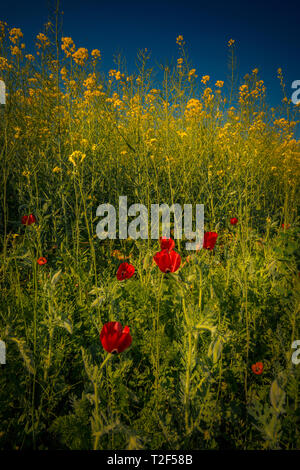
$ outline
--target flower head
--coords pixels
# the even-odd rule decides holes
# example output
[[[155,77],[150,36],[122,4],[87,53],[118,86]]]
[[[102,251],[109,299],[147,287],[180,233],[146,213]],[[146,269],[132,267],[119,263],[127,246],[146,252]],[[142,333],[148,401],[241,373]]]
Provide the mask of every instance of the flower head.
[[[34,223],[36,223],[36,217],[32,214],[28,215],[24,215],[21,220],[21,223],[24,225],[30,225]]]
[[[183,43],[184,39],[182,35],[179,35],[176,39],[176,43],[181,46]]]
[[[236,225],[238,223],[238,219],[235,217],[234,217],[230,219],[230,224],[232,225]]]
[[[69,156],[69,160],[73,165],[74,167],[78,165],[76,164],[82,163],[86,156],[86,154],[85,154],[80,151],[75,151]]]
[[[201,81],[204,85],[205,84],[210,80],[210,76],[208,75],[206,75],[202,77]]]
[[[131,278],[135,272],[135,270],[134,266],[126,262],[123,262],[119,267],[116,274],[118,280],[121,281]]]
[[[44,257],[40,257],[39,259],[38,257],[37,263],[40,265],[45,265],[47,263],[47,259]]]
[[[88,50],[84,48],[80,48],[71,55],[76,63],[77,64],[83,66],[85,65],[85,62],[88,58]]]
[[[108,322],[104,324],[100,334],[100,340],[104,349],[110,353],[121,353],[130,346],[132,342],[132,338],[130,334],[130,330],[128,326],[125,326],[123,330],[120,322]]]
[[[252,370],[254,374],[258,375],[262,374],[264,367],[262,362],[258,362],[254,364],[251,367]]]
[[[204,235],[203,248],[210,250],[213,250],[215,246],[218,235],[216,232],[205,232]]]
[[[181,259],[180,255],[176,252],[172,250],[170,251],[167,249],[163,249],[154,256],[153,258],[155,262],[161,271],[165,273],[174,272],[176,272],[179,268],[181,263]]]

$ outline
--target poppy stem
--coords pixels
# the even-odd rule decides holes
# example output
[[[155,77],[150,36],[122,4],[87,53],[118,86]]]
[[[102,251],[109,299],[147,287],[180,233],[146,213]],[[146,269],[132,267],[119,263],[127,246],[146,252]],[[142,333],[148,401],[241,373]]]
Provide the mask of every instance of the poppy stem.
[[[162,288],[164,276],[164,273],[161,273],[161,276],[159,284],[157,301],[156,322],[156,346],[155,375],[155,396],[156,410],[157,408],[158,391],[159,385],[159,356],[160,352],[159,343],[159,324],[160,308],[160,304],[162,293]]]
[[[95,412],[95,422],[99,424],[99,413],[98,400],[99,402],[98,393],[98,387],[96,382],[94,382],[94,392]],[[93,449],[97,451],[98,447],[100,436],[100,432],[97,432],[95,438],[94,445]],[[101,370],[108,361],[112,356],[111,352],[110,354],[109,352],[106,357],[100,366],[99,370]]]
[[[109,352],[106,357],[100,366],[100,371],[112,356],[111,352],[110,354]]]

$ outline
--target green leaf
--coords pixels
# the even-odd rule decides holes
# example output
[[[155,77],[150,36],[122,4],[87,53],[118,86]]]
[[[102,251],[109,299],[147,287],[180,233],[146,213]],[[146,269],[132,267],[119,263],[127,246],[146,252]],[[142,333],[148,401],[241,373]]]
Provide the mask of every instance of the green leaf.
[[[104,303],[105,297],[106,296],[102,296],[97,298],[92,302],[91,307],[94,307],[101,304],[103,301]]]
[[[73,326],[71,322],[68,318],[63,318],[65,319],[60,319],[58,323],[58,326],[62,326],[60,327],[65,328],[71,335],[73,332]]]
[[[62,270],[59,270],[58,272],[54,274],[51,280],[51,284],[52,286],[56,284],[60,278]]]
[[[21,355],[24,361],[25,365],[27,369],[31,374],[35,374],[35,368],[34,361],[32,357],[32,354],[29,348],[26,344],[24,340],[21,340],[15,337],[10,337],[10,339],[16,343],[19,349]]]
[[[208,351],[208,357],[211,357],[214,363],[216,363],[219,359],[221,355],[223,347],[223,341],[221,337],[219,336],[215,339],[213,339],[209,346]]]
[[[277,379],[276,379],[272,382],[270,390],[270,400],[273,407],[277,413],[280,413],[284,412],[283,406],[285,399],[286,394],[285,392],[280,386]]]

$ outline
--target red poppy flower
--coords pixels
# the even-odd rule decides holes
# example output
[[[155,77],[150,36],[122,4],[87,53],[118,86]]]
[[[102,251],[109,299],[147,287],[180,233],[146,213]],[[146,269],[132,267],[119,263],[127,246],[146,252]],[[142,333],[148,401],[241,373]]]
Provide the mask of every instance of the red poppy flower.
[[[282,229],[289,229],[290,228],[290,224],[284,225],[286,224],[282,223]]]
[[[166,248],[156,254],[153,258],[155,262],[161,271],[165,273],[171,272],[175,272],[177,271],[179,267],[181,262],[181,258],[179,254],[173,250],[169,252]]]
[[[21,222],[24,225],[30,225],[34,223],[36,223],[36,217],[32,214],[28,215],[26,215],[22,217]]]
[[[215,246],[218,235],[216,232],[205,232],[204,235],[203,248],[210,250],[213,250]]]
[[[171,238],[167,239],[166,237],[160,237],[160,246],[161,250],[165,250],[172,251],[175,247],[175,243],[173,239]]]
[[[235,217],[234,217],[230,219],[230,224],[232,225],[236,225],[238,223],[238,219]]]
[[[264,367],[262,362],[258,362],[254,364],[251,367],[252,370],[254,374],[258,375],[262,374]]]
[[[135,271],[135,270],[134,266],[126,262],[123,262],[119,267],[116,274],[118,280],[120,281],[131,278],[133,275]]]
[[[47,263],[47,259],[44,257],[40,257],[37,261],[37,262],[39,265],[43,265]]]
[[[130,334],[130,330],[128,326],[125,326],[123,330],[120,322],[109,322],[104,324],[100,334],[100,340],[104,349],[110,353],[121,353],[130,346],[132,342],[132,338]]]

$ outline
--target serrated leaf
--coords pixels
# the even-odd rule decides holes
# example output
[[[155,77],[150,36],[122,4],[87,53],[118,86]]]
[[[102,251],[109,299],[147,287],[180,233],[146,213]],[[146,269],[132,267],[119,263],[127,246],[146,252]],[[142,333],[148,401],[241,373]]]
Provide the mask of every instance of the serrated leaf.
[[[219,336],[215,339],[213,339],[209,346],[208,351],[208,357],[211,357],[214,363],[216,363],[219,359],[221,355],[223,347],[223,341],[221,337]]]
[[[25,365],[27,369],[31,374],[35,374],[35,368],[34,361],[32,357],[32,354],[29,348],[26,344],[24,340],[21,340],[15,337],[10,337],[10,339],[16,343],[19,349],[21,355],[24,361]]]
[[[209,324],[207,324],[203,322],[204,323],[199,323],[194,327],[197,329],[202,329],[207,330],[211,332],[211,334],[214,334],[216,330],[216,327]]]
[[[58,281],[61,275],[62,271],[63,270],[59,270],[58,272],[54,274],[51,280],[51,285],[55,285]]]
[[[59,321],[58,325],[64,328],[71,334],[73,333],[73,327],[71,322],[68,318],[64,318]]]
[[[283,406],[285,399],[286,394],[284,390],[279,386],[277,378],[272,382],[270,390],[270,400],[273,407],[277,413],[281,413],[284,412]]]
[[[91,305],[91,307],[94,307],[101,304],[105,299],[105,296],[101,296],[103,297],[99,297],[94,300]]]

